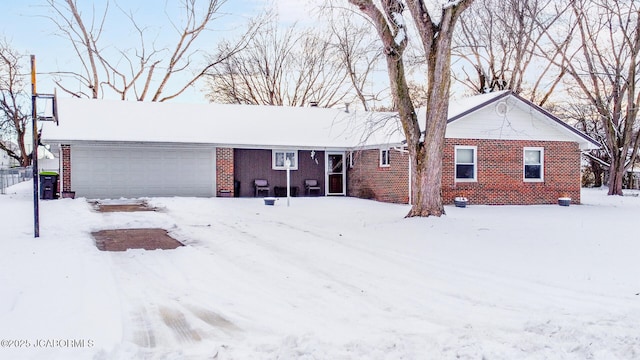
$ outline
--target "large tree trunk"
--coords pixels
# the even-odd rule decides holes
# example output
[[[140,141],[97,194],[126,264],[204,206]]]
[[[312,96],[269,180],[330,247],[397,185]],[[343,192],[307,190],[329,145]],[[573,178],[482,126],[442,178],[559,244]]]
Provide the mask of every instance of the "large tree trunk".
[[[442,165],[441,167],[442,156],[434,156],[434,154],[442,154],[443,142],[425,140],[425,143],[418,144],[416,151],[418,155],[414,158],[412,170],[414,195],[411,209],[406,217],[421,216],[440,216],[445,214],[441,193],[442,173]]]
[[[384,47],[393,99],[396,104],[405,135],[412,164],[413,207],[406,216],[439,216],[445,213],[441,196],[443,151],[448,112],[450,81],[451,42],[456,21],[462,13],[474,0],[461,0],[442,4],[442,12],[439,19],[434,21],[423,0],[410,0],[406,4],[409,8],[421,39],[427,64],[427,111],[424,130],[424,141],[421,140],[421,131],[412,101],[410,97],[402,59],[407,43],[406,27],[402,14],[405,7],[405,2],[398,0],[382,0],[382,11],[370,0],[348,0],[370,18],[375,25]]]
[[[623,183],[624,179],[625,169],[624,163],[625,159],[617,156],[613,159],[611,166],[610,165],[609,184],[608,183],[609,188],[608,195],[623,195]]]
[[[591,169],[594,177],[594,187],[598,188],[602,187],[603,183],[602,178],[603,180],[603,170],[602,166],[596,161],[592,160],[590,161],[591,165]]]

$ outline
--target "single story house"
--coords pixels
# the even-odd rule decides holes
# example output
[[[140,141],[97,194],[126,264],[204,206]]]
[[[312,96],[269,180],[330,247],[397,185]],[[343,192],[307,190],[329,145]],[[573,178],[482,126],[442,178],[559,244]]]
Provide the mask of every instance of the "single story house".
[[[143,197],[150,196],[283,196],[286,192],[286,163],[290,162],[291,190],[294,195],[329,195],[356,196],[390,202],[409,202],[411,192],[408,155],[400,125],[395,114],[312,107],[295,107],[137,102],[59,98],[58,103],[59,127],[52,123],[45,123],[41,142],[51,145],[60,158],[61,189],[89,198]],[[570,196],[576,204],[580,198],[580,151],[597,147],[597,143],[544,110],[510,92],[499,92],[472,97],[451,103],[443,164],[443,199],[450,204],[455,196],[464,195],[474,204],[532,204],[555,203],[559,196]],[[306,189],[307,179],[315,183],[313,189]]]

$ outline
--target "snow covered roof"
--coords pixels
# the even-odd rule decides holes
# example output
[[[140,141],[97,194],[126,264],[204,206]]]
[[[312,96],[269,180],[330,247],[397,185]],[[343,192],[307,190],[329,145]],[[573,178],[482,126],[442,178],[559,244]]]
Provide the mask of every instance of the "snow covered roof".
[[[59,126],[44,124],[43,140],[50,143],[96,141],[127,142],[144,142],[230,145],[240,147],[282,147],[349,148],[374,143],[381,144],[391,142],[399,143],[402,139],[401,134],[391,130],[396,121],[384,121],[391,118],[393,114],[372,113],[312,107],[254,106],[250,105],[167,103],[59,98],[58,102]],[[365,136],[367,129],[375,127],[381,121],[385,122],[384,129]]]
[[[233,147],[258,148],[302,148],[347,149],[402,144],[405,139],[397,116],[393,113],[355,111],[347,112],[343,110],[312,107],[259,106],[255,105],[169,103],[59,98],[58,103],[59,126],[49,123],[44,124],[43,141],[50,143],[71,143],[96,141],[117,142],[143,142],[223,145]],[[597,148],[597,142],[566,124],[544,110],[508,91],[504,91],[470,97],[460,100],[452,100],[449,107],[449,123],[446,137],[477,138],[509,138],[508,133],[503,130],[497,135],[481,128],[489,126],[495,128],[494,123],[502,120],[501,113],[497,116],[490,105],[509,99],[509,106],[518,105],[521,111],[534,116],[538,122],[547,123],[545,137],[539,137],[542,130],[536,129],[529,131],[529,139],[544,140],[563,140],[579,142],[581,148]],[[462,119],[471,120],[471,126],[466,126],[466,133],[451,129],[453,122]],[[419,122],[424,123],[425,109],[418,109]],[[457,123],[453,128],[462,128]]]

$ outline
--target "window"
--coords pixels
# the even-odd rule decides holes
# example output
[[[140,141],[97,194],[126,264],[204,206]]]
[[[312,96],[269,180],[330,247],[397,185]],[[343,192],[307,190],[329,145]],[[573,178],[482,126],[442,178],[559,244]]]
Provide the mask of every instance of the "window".
[[[380,152],[380,159],[379,166],[382,167],[389,167],[390,165],[390,150],[388,149],[381,149]]]
[[[524,175],[524,181],[529,181],[533,182],[538,181],[543,181],[544,177],[544,152],[543,148],[524,148],[524,167],[523,171]]]
[[[298,156],[298,152],[295,150],[272,150],[272,169],[277,170],[286,170],[286,159],[290,160],[290,170],[298,170],[298,162],[297,160]]]
[[[477,159],[477,148],[474,146],[455,146],[455,181],[462,182],[470,182],[477,181],[477,165],[476,167]]]

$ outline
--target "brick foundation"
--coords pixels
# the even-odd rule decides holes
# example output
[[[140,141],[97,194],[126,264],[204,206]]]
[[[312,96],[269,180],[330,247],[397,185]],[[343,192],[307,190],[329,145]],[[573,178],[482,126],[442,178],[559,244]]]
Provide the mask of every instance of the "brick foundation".
[[[234,148],[216,148],[216,192],[217,196],[234,196]]]

